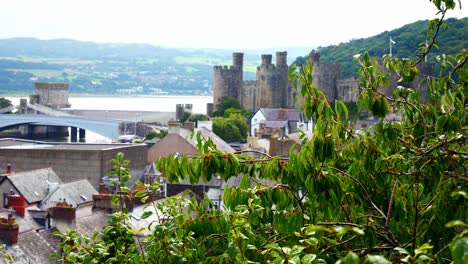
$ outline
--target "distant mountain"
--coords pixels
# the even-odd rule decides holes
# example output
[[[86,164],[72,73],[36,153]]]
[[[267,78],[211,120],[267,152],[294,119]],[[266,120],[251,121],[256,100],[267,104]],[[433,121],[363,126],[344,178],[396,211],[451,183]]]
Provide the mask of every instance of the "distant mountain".
[[[306,60],[305,56],[313,47],[290,48],[286,47],[274,49],[252,50],[194,49],[180,49],[154,46],[147,44],[132,44],[98,43],[65,39],[43,40],[32,38],[0,39],[0,96],[15,94],[27,94],[33,92],[33,81],[56,82],[69,82],[73,94],[119,94],[123,95],[152,94],[195,95],[212,95],[213,65],[232,65],[232,52],[244,52],[244,79],[254,79],[256,68],[260,63],[260,54],[286,50],[290,62],[299,56],[298,61]],[[387,53],[390,35],[396,43],[393,49],[394,55],[400,57],[412,57],[419,43],[424,42],[427,21],[419,21],[394,30],[384,32],[374,37],[359,39],[337,45],[315,48],[321,53],[321,62],[337,62],[342,64],[342,74],[344,78],[354,76],[357,71],[357,65],[352,59],[354,54],[361,53],[367,50],[372,56],[381,56]],[[442,29],[438,43],[441,49],[449,53],[458,51],[462,48],[468,48],[468,19],[448,19],[448,29]]]
[[[359,39],[354,39],[348,42],[324,47],[318,47],[316,50],[320,52],[320,62],[335,62],[341,64],[343,78],[357,77],[358,66],[353,60],[353,56],[368,51],[369,55],[379,57],[389,53],[389,41],[390,37],[397,43],[392,46],[392,53],[394,57],[409,58],[414,58],[418,55],[416,52],[419,45],[425,43],[425,39],[428,20],[416,22],[391,31],[386,31],[372,37]],[[432,60],[443,51],[446,54],[452,55],[464,49],[468,49],[468,18],[458,19],[451,18],[446,20],[448,26],[442,28],[436,42],[440,50],[434,49],[427,60]],[[299,63],[307,59],[308,54],[296,60]]]

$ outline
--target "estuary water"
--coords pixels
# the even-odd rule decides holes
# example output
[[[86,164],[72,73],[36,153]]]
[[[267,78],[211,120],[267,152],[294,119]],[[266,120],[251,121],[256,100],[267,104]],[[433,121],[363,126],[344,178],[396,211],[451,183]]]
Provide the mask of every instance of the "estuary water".
[[[202,114],[206,114],[207,104],[213,102],[213,96],[159,96],[149,95],[147,96],[69,96],[69,102],[71,105],[71,109],[102,110],[123,110],[144,111],[167,112],[176,112],[176,104],[192,104],[193,106],[192,113]],[[5,96],[5,98],[11,101],[15,105],[19,105],[20,99],[28,99],[28,96],[20,97],[13,97]]]

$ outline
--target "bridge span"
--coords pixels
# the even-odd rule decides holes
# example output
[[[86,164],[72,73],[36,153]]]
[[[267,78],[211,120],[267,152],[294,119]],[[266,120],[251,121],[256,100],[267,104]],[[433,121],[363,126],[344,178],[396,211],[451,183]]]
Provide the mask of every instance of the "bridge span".
[[[36,125],[53,126],[70,127],[76,131],[76,129],[84,130],[88,130],[112,140],[117,140],[119,136],[119,131],[120,121],[106,119],[74,116],[54,116],[39,114],[32,115],[28,114],[21,115],[9,114],[0,114],[0,130],[8,127],[22,125]]]

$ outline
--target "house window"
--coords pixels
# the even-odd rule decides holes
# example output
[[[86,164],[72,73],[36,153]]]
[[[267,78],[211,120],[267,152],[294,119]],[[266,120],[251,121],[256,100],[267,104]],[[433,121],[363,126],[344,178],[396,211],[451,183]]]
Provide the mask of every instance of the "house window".
[[[9,206],[8,199],[8,193],[4,193],[3,196],[3,204],[4,206],[2,207],[7,208]]]

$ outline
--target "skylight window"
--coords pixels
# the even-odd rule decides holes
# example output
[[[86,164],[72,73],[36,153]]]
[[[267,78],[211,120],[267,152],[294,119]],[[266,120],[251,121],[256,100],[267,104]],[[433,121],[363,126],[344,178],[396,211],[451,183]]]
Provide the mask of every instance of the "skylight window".
[[[39,193],[35,191],[33,193],[37,196],[39,196]]]
[[[85,196],[83,195],[80,195],[81,198],[86,201],[87,200],[89,199]]]

